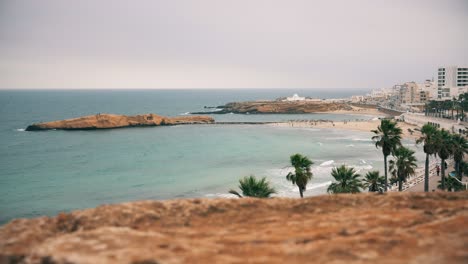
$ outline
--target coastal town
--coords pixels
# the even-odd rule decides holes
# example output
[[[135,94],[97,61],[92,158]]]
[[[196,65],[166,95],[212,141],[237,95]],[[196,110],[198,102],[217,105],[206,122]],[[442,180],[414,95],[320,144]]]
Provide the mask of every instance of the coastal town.
[[[433,101],[441,102],[450,101],[458,101],[460,95],[468,92],[468,66],[461,67],[455,66],[439,67],[436,73],[436,78],[427,79],[421,82],[411,81],[406,82],[389,87],[372,89],[372,91],[364,95],[354,95],[348,98],[340,98],[326,99],[303,97],[296,94],[289,97],[279,98],[278,100],[289,102],[297,102],[301,101],[308,102],[335,102],[365,104],[372,104],[389,109],[402,112],[413,112],[420,113],[424,111],[426,103]]]
[[[459,67],[457,66],[444,66],[437,69],[436,74],[436,78],[427,79],[422,82],[410,81],[384,88],[377,88],[364,95],[354,95],[348,98],[340,98],[324,99],[305,97],[295,94],[289,97],[277,99],[283,102],[297,102],[331,104],[335,103],[350,104],[362,111],[366,111],[366,108],[375,106],[379,111],[388,113],[400,120],[413,125],[421,126],[427,123],[432,123],[453,133],[461,133],[465,134],[468,130],[468,124],[466,121],[466,111],[468,107],[468,103],[465,97],[468,92],[468,66]]]

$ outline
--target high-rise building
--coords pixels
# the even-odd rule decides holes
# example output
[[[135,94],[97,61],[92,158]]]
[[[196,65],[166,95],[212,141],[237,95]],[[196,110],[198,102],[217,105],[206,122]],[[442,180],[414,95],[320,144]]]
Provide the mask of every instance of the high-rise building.
[[[458,97],[458,95],[467,91],[468,91],[468,67],[463,67],[452,66],[448,67],[438,67],[438,80],[437,84],[438,92],[438,99],[450,99],[453,97]]]

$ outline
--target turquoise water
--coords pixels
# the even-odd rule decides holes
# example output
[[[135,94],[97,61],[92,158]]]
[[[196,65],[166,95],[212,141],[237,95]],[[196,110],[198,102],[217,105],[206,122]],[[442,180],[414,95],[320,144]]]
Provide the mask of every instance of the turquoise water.
[[[30,217],[42,215],[53,215],[59,212],[91,207],[101,204],[144,199],[165,199],[189,197],[229,197],[227,190],[237,187],[238,178],[251,174],[266,176],[279,191],[278,196],[298,196],[297,189],[284,179],[289,169],[289,156],[294,153],[304,153],[315,162],[313,169],[314,177],[305,195],[316,195],[324,192],[330,181],[330,170],[334,165],[344,163],[355,167],[362,172],[370,169],[383,168],[381,152],[372,145],[370,132],[354,132],[323,129],[306,129],[257,125],[203,125],[120,129],[100,131],[59,131],[29,132],[21,131],[28,125],[35,122],[69,118],[88,114],[103,113],[134,114],[151,112],[166,115],[178,115],[192,111],[201,111],[205,105],[213,106],[236,100],[269,99],[292,94],[293,90],[251,91],[220,90],[180,91],[161,90],[157,91],[0,91],[0,223],[18,217]],[[293,119],[323,119],[342,120],[370,118],[365,116],[317,114],[313,115],[214,115],[217,121],[281,121]],[[301,95],[337,97],[348,96],[342,91],[329,92],[312,91],[302,91]]]

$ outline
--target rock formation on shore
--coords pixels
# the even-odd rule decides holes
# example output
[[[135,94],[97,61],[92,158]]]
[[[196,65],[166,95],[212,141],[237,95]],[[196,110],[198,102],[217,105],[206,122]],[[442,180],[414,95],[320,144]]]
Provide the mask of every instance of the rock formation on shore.
[[[274,198],[270,199],[195,199],[164,201],[144,201],[103,206],[56,216],[52,218],[18,219],[0,227],[0,263],[245,263],[425,263],[468,263],[468,193],[417,193],[330,195],[301,199]]]
[[[234,102],[221,106],[216,107],[222,110],[217,111],[203,112],[195,112],[192,114],[224,114],[228,113],[247,114],[264,114],[268,113],[283,114],[299,114],[308,113],[327,112],[343,110],[352,110],[353,108],[349,105],[344,103],[322,102],[298,101],[294,102],[280,101],[254,101],[250,102]]]
[[[213,123],[214,119],[208,116],[194,116],[172,117],[166,117],[153,114],[147,114],[132,116],[109,114],[97,114],[95,115],[85,116],[77,118],[41,123],[33,124],[27,127],[25,131],[32,131],[56,129],[67,130],[84,130],[105,129],[129,127],[150,126],[177,125],[180,124],[192,124]]]

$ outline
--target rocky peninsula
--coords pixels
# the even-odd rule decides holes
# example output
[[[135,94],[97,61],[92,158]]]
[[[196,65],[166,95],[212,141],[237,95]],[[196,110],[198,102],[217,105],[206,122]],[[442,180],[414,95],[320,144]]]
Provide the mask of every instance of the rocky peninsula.
[[[235,199],[194,199],[163,201],[145,201],[101,206],[96,208],[59,214],[55,217],[43,217],[32,219],[16,219],[0,228],[0,263],[211,263],[426,263],[468,263],[468,192],[454,193],[437,192],[430,193],[353,194],[327,195],[302,199],[282,198],[260,199],[249,198]]]
[[[214,123],[214,118],[207,116],[195,116],[169,117],[161,116],[154,114],[145,114],[132,116],[109,114],[97,114],[77,118],[41,123],[33,124],[27,127],[25,131],[35,131],[56,129],[63,130],[85,130],[106,129],[130,127],[156,126],[187,124],[199,124]]]
[[[285,101],[277,100],[275,101],[260,101],[238,102],[232,102],[221,106],[217,106],[215,111],[199,112],[194,112],[191,114],[225,114],[229,113],[242,114],[294,114],[315,113],[324,112],[347,111],[353,110],[352,106],[346,103],[331,102],[323,101]]]

